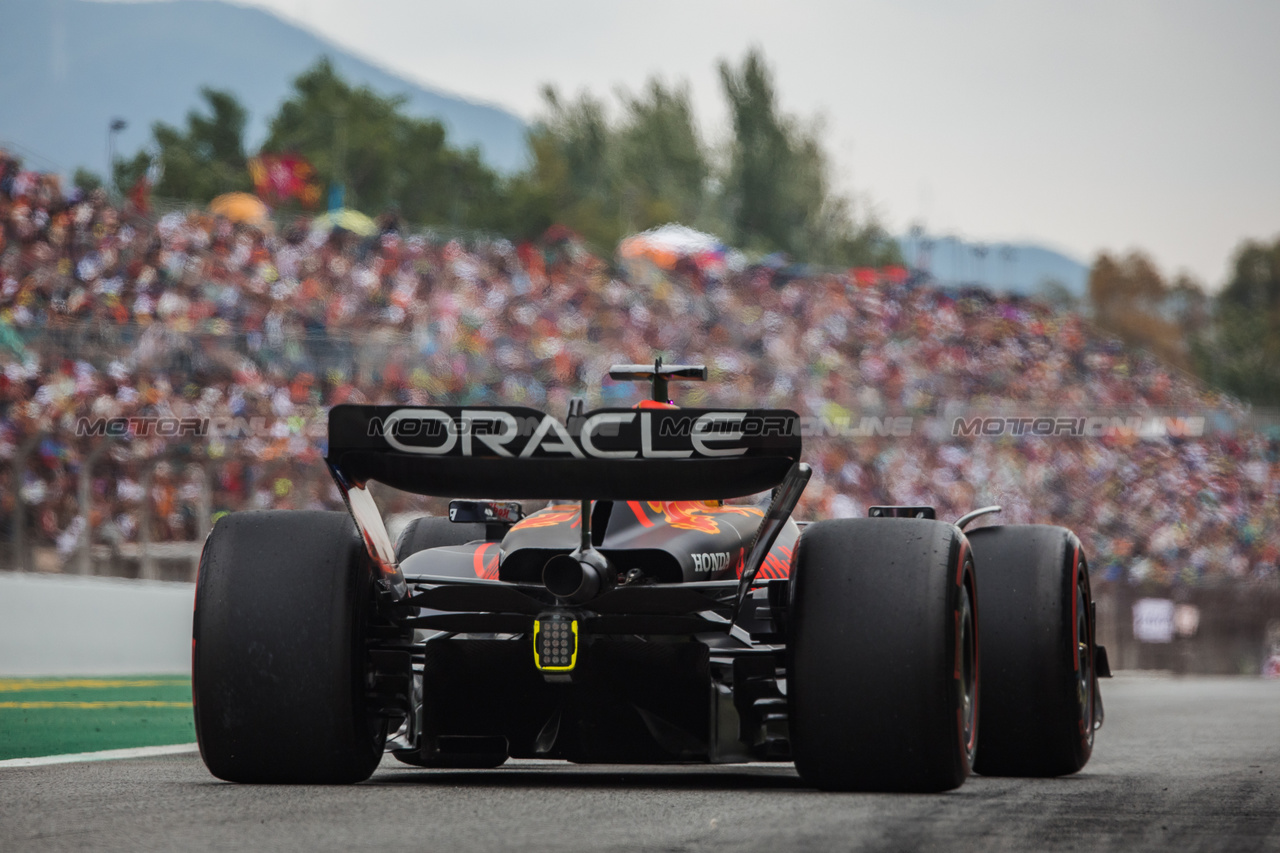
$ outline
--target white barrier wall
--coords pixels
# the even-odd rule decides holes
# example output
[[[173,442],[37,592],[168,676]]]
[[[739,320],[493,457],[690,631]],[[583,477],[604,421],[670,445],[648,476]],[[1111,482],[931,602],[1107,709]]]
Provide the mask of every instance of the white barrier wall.
[[[43,574],[0,572],[0,676],[178,674],[190,672],[191,637],[194,584]]]

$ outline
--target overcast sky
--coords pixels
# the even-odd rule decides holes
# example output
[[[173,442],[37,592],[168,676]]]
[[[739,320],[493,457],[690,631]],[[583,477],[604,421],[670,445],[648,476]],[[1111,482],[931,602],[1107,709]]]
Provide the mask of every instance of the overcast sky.
[[[1146,249],[1166,272],[1189,271],[1214,288],[1223,282],[1230,254],[1241,238],[1280,236],[1280,0],[1072,0],[813,0],[806,2],[663,0],[454,0],[251,0],[413,80],[506,107],[529,119],[540,109],[538,90],[547,81],[570,93],[586,88],[603,96],[620,87],[637,90],[650,75],[689,82],[708,138],[723,139],[725,116],[716,69],[718,59],[739,60],[750,45],[760,45],[773,67],[783,108],[802,117],[823,117],[839,181],[861,199],[866,197],[893,230],[921,220],[933,231],[993,242],[1030,239],[1060,248],[1088,262],[1098,250]]]

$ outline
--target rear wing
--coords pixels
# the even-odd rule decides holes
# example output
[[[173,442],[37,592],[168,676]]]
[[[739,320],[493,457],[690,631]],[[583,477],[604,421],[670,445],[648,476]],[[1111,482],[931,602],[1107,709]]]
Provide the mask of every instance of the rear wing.
[[[768,490],[781,483],[801,454],[799,418],[793,411],[766,409],[599,409],[562,421],[527,407],[446,406],[430,407],[342,405],[330,409],[328,462],[343,481],[362,488],[370,479],[411,493],[462,498],[649,500],[701,500],[738,497]]]

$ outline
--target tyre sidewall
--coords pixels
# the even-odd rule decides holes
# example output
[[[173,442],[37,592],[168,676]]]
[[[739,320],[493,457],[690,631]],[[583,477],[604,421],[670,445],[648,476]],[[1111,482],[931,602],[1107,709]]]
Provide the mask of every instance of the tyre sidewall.
[[[820,787],[853,790],[947,790],[962,783],[971,770],[960,711],[962,691],[957,676],[961,587],[968,585],[973,606],[976,650],[977,591],[965,538],[953,525],[922,519],[846,519],[809,525],[800,539],[792,570],[792,611],[789,617],[788,687],[794,757],[802,776]]]
[[[219,520],[206,542],[198,575],[193,633],[193,694],[198,742],[206,764],[214,775],[233,781],[348,782],[367,778],[380,760],[386,723],[370,714],[364,698],[366,620],[372,607],[372,570],[350,517],[343,513],[303,512],[234,513]]]
[[[1093,674],[1093,627],[1087,566],[1078,537],[1065,528],[1046,525],[1006,525],[979,529],[970,534],[984,606],[981,627],[984,643],[982,739],[974,769],[987,775],[1052,776],[1076,772],[1084,766],[1092,752],[1092,703],[1096,702],[1096,679]],[[1080,695],[1080,644],[1085,643],[1088,688]]]

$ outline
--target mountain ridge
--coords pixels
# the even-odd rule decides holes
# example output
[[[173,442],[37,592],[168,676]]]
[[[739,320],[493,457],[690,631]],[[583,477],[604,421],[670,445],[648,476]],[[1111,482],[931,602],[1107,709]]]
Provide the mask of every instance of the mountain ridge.
[[[263,10],[215,0],[107,3],[78,0],[12,0],[6,4],[8,43],[0,56],[0,139],[46,168],[69,174],[79,165],[103,174],[107,165],[107,125],[116,116],[129,122],[116,141],[116,152],[127,155],[148,143],[153,121],[182,125],[188,112],[200,105],[199,88],[206,85],[233,92],[251,113],[245,139],[251,150],[265,138],[267,121],[290,91],[292,80],[322,56],[329,56],[337,71],[354,85],[366,85],[384,95],[404,95],[409,114],[439,119],[448,130],[450,143],[459,147],[477,146],[487,163],[507,173],[519,169],[527,158],[522,119],[507,111],[411,81],[322,37],[301,25]]]

